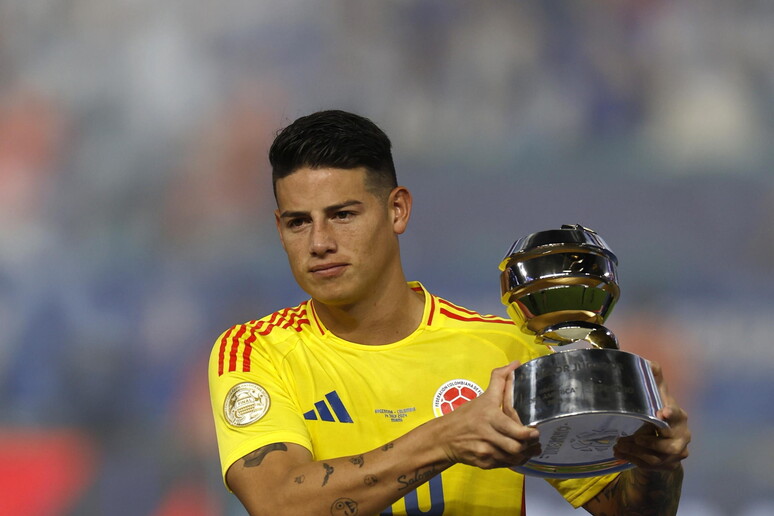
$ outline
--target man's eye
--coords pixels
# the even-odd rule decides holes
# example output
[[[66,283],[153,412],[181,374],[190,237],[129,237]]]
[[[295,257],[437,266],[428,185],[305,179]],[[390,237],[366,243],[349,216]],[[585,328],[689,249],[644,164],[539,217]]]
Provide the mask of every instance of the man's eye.
[[[339,211],[334,214],[334,218],[340,220],[345,220],[351,218],[354,214],[354,212],[350,211]]]
[[[296,228],[300,227],[304,224],[305,220],[300,218],[296,218],[298,219],[291,219],[287,222],[287,226],[290,228]]]

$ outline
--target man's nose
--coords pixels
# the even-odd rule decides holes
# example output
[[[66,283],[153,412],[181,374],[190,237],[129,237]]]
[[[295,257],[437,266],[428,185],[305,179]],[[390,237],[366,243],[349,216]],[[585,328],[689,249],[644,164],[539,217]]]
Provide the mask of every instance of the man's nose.
[[[336,248],[336,243],[330,227],[328,226],[327,221],[313,223],[311,234],[310,249],[311,254],[318,256],[324,255],[330,253],[335,252]]]

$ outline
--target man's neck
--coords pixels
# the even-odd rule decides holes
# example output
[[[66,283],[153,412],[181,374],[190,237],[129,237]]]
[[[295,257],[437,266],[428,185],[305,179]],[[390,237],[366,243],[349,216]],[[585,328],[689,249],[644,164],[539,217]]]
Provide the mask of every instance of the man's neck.
[[[405,281],[391,290],[379,292],[374,297],[353,305],[339,306],[331,306],[317,301],[313,301],[316,312],[327,329],[339,337],[352,342],[369,345],[382,345],[396,342],[406,337],[415,331],[421,323],[424,307],[424,293],[412,290]]]

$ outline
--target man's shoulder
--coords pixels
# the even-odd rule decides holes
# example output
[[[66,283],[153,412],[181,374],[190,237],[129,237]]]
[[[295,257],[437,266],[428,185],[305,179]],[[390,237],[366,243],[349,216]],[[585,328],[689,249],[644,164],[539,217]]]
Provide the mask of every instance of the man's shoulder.
[[[313,322],[313,317],[307,300],[294,307],[287,307],[269,314],[257,319],[234,325],[223,332],[217,340],[216,344],[226,339],[271,340],[283,340],[290,336],[297,335],[309,330]]]
[[[234,325],[224,331],[214,342],[213,353],[225,353],[227,349],[243,346],[249,347],[268,346],[279,346],[290,339],[301,337],[310,332],[314,319],[307,300],[294,307],[287,307],[269,314],[257,319]]]
[[[526,333],[510,318],[475,310],[440,297],[434,295],[434,301],[436,306],[432,320],[429,326],[433,330],[444,333],[450,337],[469,338],[474,337],[503,346],[510,347],[515,345],[522,349],[528,350],[536,356],[545,353],[542,348],[535,347],[534,339]]]
[[[256,356],[271,357],[282,357],[292,350],[301,339],[313,333],[313,316],[308,309],[308,300],[296,306],[282,309],[255,320],[232,326],[222,333],[214,342],[210,357],[210,368],[220,376],[228,372],[248,372]]]
[[[494,331],[501,331],[510,333],[519,332],[515,324],[511,319],[501,316],[484,313],[453,302],[441,297],[435,296],[437,305],[438,323],[447,326],[472,329],[486,329]]]

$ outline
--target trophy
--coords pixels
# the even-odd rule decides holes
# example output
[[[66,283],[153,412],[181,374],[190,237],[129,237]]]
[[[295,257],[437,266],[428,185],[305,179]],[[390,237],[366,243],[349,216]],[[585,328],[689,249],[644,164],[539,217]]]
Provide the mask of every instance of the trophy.
[[[634,465],[613,456],[613,447],[619,438],[630,435],[647,422],[661,429],[668,425],[655,416],[662,403],[654,377],[647,361],[637,355],[620,350],[615,335],[603,325],[620,295],[616,272],[617,258],[594,231],[579,225],[563,225],[561,229],[537,232],[515,241],[500,265],[502,302],[506,305],[508,314],[521,329],[554,352],[522,364],[514,372],[513,405],[524,425],[537,427],[540,432],[541,454],[513,470],[529,475],[550,478],[576,478],[606,474],[630,468]]]

